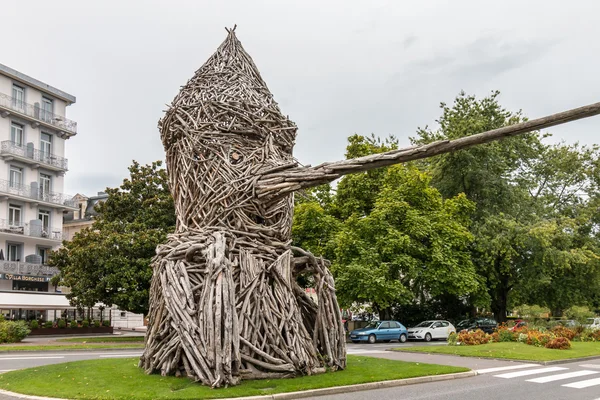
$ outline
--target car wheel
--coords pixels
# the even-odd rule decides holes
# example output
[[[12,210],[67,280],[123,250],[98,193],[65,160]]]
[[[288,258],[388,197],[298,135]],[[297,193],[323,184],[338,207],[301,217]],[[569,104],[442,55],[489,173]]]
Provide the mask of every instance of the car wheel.
[[[372,344],[376,343],[376,336],[374,334],[371,334],[370,336],[369,334],[368,341],[371,345]]]
[[[406,334],[401,334],[398,341],[400,342],[398,343],[404,343],[407,341],[407,337]]]
[[[430,333],[427,333],[424,338],[424,339],[426,342],[430,342],[432,339],[432,337]]]

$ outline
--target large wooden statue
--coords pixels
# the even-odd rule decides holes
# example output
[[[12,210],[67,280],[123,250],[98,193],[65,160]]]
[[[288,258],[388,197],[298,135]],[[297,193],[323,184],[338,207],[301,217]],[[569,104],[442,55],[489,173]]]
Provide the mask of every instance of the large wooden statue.
[[[299,167],[292,155],[297,126],[282,114],[249,55],[244,50],[232,29],[226,40],[180,91],[159,124],[177,218],[176,232],[157,251],[151,288],[149,321],[144,353],[139,364],[148,373],[184,375],[213,387],[237,384],[242,379],[286,377],[346,368],[345,336],[332,278],[325,261],[290,245],[294,191],[331,181],[346,174],[426,157],[600,113],[600,103],[553,116],[452,141],[445,141],[349,160],[327,163],[314,167]],[[300,272],[313,274],[318,301],[314,303],[294,279]]]

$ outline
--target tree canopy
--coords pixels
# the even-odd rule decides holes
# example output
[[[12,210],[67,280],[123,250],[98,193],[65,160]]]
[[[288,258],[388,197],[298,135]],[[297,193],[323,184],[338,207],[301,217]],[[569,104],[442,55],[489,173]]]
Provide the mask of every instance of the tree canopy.
[[[175,229],[175,216],[172,198],[168,188],[168,181],[166,172],[159,161],[143,166],[134,161],[129,168],[130,177],[125,179],[120,188],[107,188],[108,199],[96,206],[98,215],[91,227],[83,230],[75,235],[72,241],[65,241],[63,247],[51,255],[49,264],[60,268],[62,284],[70,287],[71,291],[67,296],[73,305],[90,307],[100,301],[108,306],[115,305],[122,309],[137,313],[148,313],[148,294],[152,272],[149,264],[155,253],[156,246],[166,240],[166,235]]]

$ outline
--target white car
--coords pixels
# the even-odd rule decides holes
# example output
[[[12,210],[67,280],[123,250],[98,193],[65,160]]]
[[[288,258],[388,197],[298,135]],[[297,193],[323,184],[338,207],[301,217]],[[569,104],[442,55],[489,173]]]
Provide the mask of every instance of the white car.
[[[586,322],[588,323],[584,326],[595,330],[597,329],[600,329],[600,318],[588,318]]]
[[[414,327],[408,328],[408,338],[413,339],[424,340],[428,342],[434,339],[441,339],[446,340],[450,334],[456,332],[455,327],[450,322],[442,320],[427,320],[429,321],[424,321]]]

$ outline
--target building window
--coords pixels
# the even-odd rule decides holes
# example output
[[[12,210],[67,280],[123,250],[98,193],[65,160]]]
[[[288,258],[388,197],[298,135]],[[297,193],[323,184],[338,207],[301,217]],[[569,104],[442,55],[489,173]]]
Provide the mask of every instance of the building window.
[[[50,212],[45,210],[39,210],[38,213],[38,219],[42,221],[42,237],[48,237],[50,230]]]
[[[47,122],[51,122],[51,121],[53,117],[53,101],[44,97],[42,99],[42,105],[41,116],[40,114],[41,119]]]
[[[46,174],[40,173],[39,189],[40,199],[47,201],[50,195],[51,185],[51,176]]]
[[[42,247],[38,247],[37,250],[37,254],[40,256],[41,260],[41,264],[46,264],[51,250],[50,248]]]
[[[22,244],[12,243],[8,243],[7,246],[7,260],[10,261],[20,261],[21,257]]]
[[[120,316],[122,318],[126,318],[126,312],[121,311]]]
[[[12,91],[12,99],[13,107],[20,109],[24,109],[24,88],[20,86],[13,84]]]
[[[9,226],[15,226],[19,227],[22,226],[22,211],[21,206],[13,204],[9,204]]]
[[[52,137],[50,134],[42,132],[41,135],[41,139],[40,148],[42,155],[43,159],[49,158],[52,152],[52,140],[51,142]]]
[[[10,177],[8,184],[11,188],[20,189],[23,182],[23,168],[16,167],[11,165],[10,168]]]
[[[11,125],[11,141],[16,145],[20,147],[24,146],[23,145],[24,139],[24,129],[22,125],[12,122]]]

